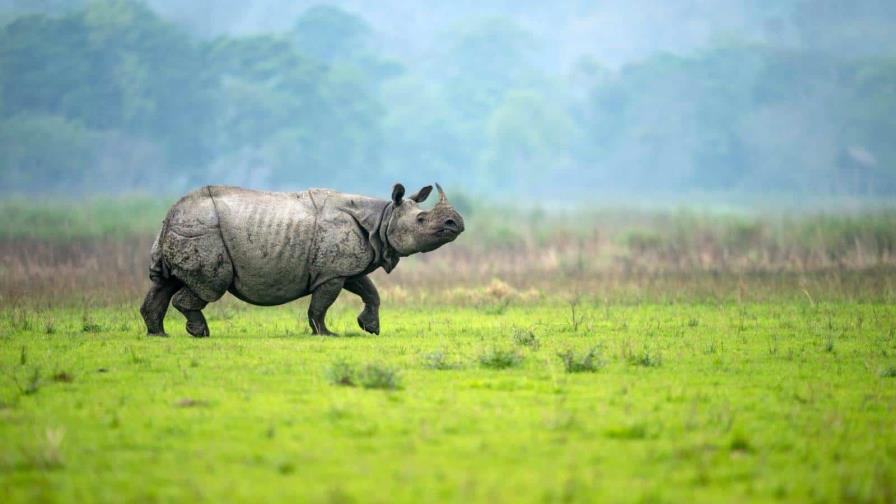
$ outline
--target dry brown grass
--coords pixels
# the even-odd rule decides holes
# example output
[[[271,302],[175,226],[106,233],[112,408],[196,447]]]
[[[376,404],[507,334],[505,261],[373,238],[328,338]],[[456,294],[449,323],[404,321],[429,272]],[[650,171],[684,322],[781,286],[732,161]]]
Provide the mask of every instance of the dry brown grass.
[[[147,238],[116,240],[84,239],[60,243],[37,240],[18,240],[0,241],[0,300],[5,304],[57,304],[63,302],[81,304],[114,304],[138,299],[148,286],[148,255],[152,242],[152,238]]]
[[[618,209],[584,210],[568,213],[480,206],[467,210],[467,230],[457,242],[429,254],[406,258],[388,279],[382,271],[373,274],[385,297],[392,302],[446,302],[464,304],[533,302],[548,299],[589,297],[612,300],[768,299],[785,295],[808,298],[892,299],[896,264],[896,210],[885,208],[847,209],[832,213],[726,213],[680,210],[652,211]],[[0,208],[0,304],[136,304],[148,287],[148,252],[167,205],[163,200],[123,198],[116,200],[57,202],[6,201]]]
[[[792,295],[814,300],[829,299],[896,299],[896,256],[861,242],[837,252],[796,246],[785,248],[776,242],[758,242],[736,249],[708,236],[689,244],[622,243],[596,231],[588,238],[558,235],[548,241],[525,241],[511,245],[478,245],[461,241],[429,254],[408,258],[388,277],[381,271],[373,275],[388,302],[448,302],[458,304],[523,303],[580,296],[617,301],[664,300],[760,300]],[[113,305],[138,303],[147,288],[148,255],[152,239],[148,236],[135,238],[88,239],[60,242],[32,239],[0,240],[0,300],[5,305]]]

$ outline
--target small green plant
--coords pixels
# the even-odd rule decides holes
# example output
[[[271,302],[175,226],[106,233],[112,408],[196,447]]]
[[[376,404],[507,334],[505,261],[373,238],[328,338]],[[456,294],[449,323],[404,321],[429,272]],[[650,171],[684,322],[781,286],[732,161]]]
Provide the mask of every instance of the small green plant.
[[[581,300],[581,295],[576,295],[573,299],[569,301],[570,311],[570,326],[573,332],[578,332],[580,326],[584,320],[584,314],[579,311],[579,307]]]
[[[729,449],[733,452],[744,452],[744,453],[752,451],[752,447],[749,441],[744,433],[740,432],[735,432],[732,436],[729,445]]]
[[[33,324],[32,317],[23,311],[15,310],[12,314],[10,321],[11,326],[16,330],[23,331],[31,331]]]
[[[41,383],[40,368],[35,368],[32,373],[25,386],[24,391],[25,395],[31,395],[35,394],[39,390]]]
[[[504,314],[510,305],[511,299],[509,298],[506,298],[499,300],[494,303],[486,305],[483,309],[484,313],[491,315],[500,315]]]
[[[891,365],[884,369],[880,372],[880,376],[886,378],[896,378],[896,365]]]
[[[528,330],[515,328],[513,334],[513,342],[518,345],[529,348],[534,351],[537,351],[540,347],[540,341],[532,330]]]
[[[647,438],[647,426],[642,422],[637,422],[631,424],[608,429],[605,433],[607,437],[615,439],[626,440],[637,440]]]
[[[72,374],[65,371],[57,371],[51,377],[54,382],[65,383],[70,383],[74,381],[74,377]]]
[[[187,397],[188,398],[183,398],[174,403],[174,406],[180,408],[185,408],[204,407],[210,404],[206,401]]]
[[[457,363],[453,362],[447,357],[445,353],[440,350],[437,350],[432,352],[425,354],[423,359],[425,368],[437,370],[445,370],[456,369],[461,366]]]
[[[596,346],[591,348],[586,352],[582,354],[577,354],[574,350],[570,349],[557,353],[563,363],[565,371],[569,373],[595,372],[602,368],[604,364],[600,356],[600,349]]]
[[[340,360],[333,363],[328,370],[327,375],[330,382],[335,385],[346,386],[356,386],[356,371],[352,365],[344,360]]]
[[[97,333],[102,331],[102,326],[90,318],[86,313],[82,318],[82,332],[89,333]]]
[[[768,351],[769,355],[775,355],[777,354],[779,349],[778,344],[778,337],[779,336],[775,335],[768,344]]]
[[[518,366],[522,363],[523,357],[519,353],[512,349],[506,349],[493,347],[479,355],[479,362],[482,367],[493,369],[504,369]]]
[[[828,353],[832,353],[834,350],[834,340],[833,336],[829,334],[825,339],[824,346],[824,351]]]
[[[644,367],[658,367],[662,365],[662,355],[656,351],[652,351],[648,349],[645,349],[640,352],[634,353],[628,356],[627,360],[629,364]]]
[[[332,384],[342,386],[360,386],[370,389],[381,389],[392,390],[401,388],[399,372],[394,368],[386,365],[375,363],[368,364],[359,371],[351,364],[343,360],[333,362],[328,371],[328,379]]]
[[[33,450],[29,457],[33,467],[48,470],[57,469],[63,467],[64,463],[62,455],[61,447],[65,432],[62,428],[54,429],[48,428],[45,432],[45,438]]]
[[[40,369],[35,367],[24,383],[20,383],[17,377],[13,374],[12,378],[21,395],[34,395],[39,391],[41,384],[41,378]]]
[[[127,349],[129,354],[130,360],[133,364],[137,364],[142,362],[142,359],[140,357],[133,348],[134,347],[128,346]]]
[[[381,364],[372,363],[366,365],[361,371],[359,375],[359,382],[364,388],[373,389],[378,389],[393,390],[401,388],[400,379],[397,369]]]

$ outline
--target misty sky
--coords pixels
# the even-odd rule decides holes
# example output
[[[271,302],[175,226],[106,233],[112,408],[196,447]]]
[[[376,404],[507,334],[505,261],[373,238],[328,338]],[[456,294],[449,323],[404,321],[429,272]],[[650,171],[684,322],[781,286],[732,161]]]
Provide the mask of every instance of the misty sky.
[[[370,22],[396,53],[413,56],[427,50],[441,33],[472,18],[491,16],[509,17],[534,34],[547,53],[545,61],[568,63],[583,54],[590,54],[605,64],[612,66],[639,59],[658,51],[686,52],[703,46],[714,37],[730,36],[752,40],[762,40],[787,18],[787,7],[793,0],[763,0],[752,2],[729,0],[627,0],[550,2],[517,0],[491,1],[459,0],[448,2],[393,0],[368,1],[358,0],[337,0],[327,3],[361,15]],[[205,34],[229,33],[244,34],[286,30],[300,13],[310,6],[321,3],[313,0],[258,0],[251,2],[236,0],[149,0],[163,14]],[[779,17],[769,13],[780,10]],[[762,3],[761,16],[756,8]]]
[[[746,2],[735,0],[614,0],[594,1],[580,0],[549,2],[534,0],[456,0],[449,2],[409,0],[330,0],[145,0],[159,13],[205,36],[224,34],[241,35],[284,31],[289,29],[299,15],[309,7],[321,4],[334,5],[361,16],[369,22],[392,51],[399,55],[414,56],[429,50],[442,34],[469,20],[486,17],[505,17],[513,20],[537,37],[537,45],[545,51],[545,61],[567,64],[585,53],[611,67],[643,58],[657,52],[686,53],[702,47],[714,40],[729,38],[747,41],[766,41],[798,43],[792,31],[794,6],[807,3],[803,0],[754,0]],[[84,4],[86,0],[0,0],[0,8],[22,11],[61,12]],[[884,1],[866,0],[851,3],[877,17]]]

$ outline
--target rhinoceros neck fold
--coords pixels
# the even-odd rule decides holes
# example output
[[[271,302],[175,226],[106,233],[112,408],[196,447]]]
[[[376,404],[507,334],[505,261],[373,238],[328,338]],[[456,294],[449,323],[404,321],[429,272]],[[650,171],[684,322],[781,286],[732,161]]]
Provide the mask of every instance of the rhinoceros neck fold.
[[[370,200],[362,202],[352,198],[343,210],[352,217],[359,227],[363,229],[374,254],[370,269],[381,267],[388,273],[392,271],[399,261],[400,255],[388,241],[387,233],[393,212],[393,203],[380,200]]]
[[[382,252],[378,254],[378,262],[388,274],[391,272],[399,262],[400,256],[397,250],[389,244],[388,235],[388,229],[391,222],[391,218],[394,210],[394,204],[390,202],[384,207],[378,231],[378,236],[382,246]]]

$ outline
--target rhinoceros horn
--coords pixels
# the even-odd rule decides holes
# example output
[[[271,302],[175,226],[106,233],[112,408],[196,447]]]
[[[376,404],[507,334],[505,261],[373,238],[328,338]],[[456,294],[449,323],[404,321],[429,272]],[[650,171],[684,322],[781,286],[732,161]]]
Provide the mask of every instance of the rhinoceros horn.
[[[436,187],[439,193],[439,200],[436,205],[450,205],[444,191],[440,185],[441,184],[435,183]]]

